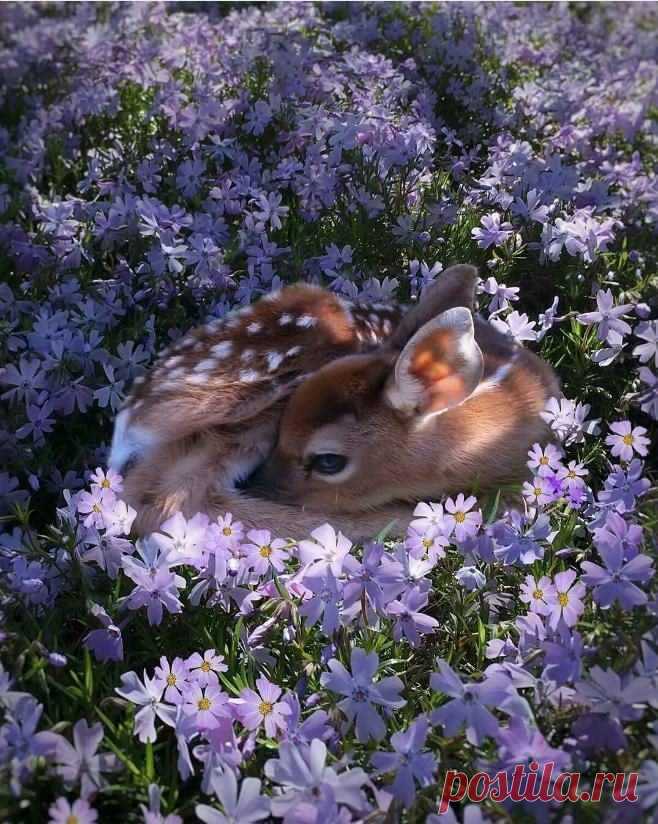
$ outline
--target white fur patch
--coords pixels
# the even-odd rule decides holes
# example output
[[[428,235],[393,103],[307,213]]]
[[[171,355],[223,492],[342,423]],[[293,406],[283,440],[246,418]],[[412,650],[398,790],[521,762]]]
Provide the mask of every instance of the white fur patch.
[[[130,410],[123,410],[116,417],[112,442],[108,465],[113,470],[119,472],[131,457],[139,457],[156,444],[157,440],[153,433],[143,427],[136,425],[130,425]]]
[[[246,328],[248,334],[251,335],[257,334],[262,331],[263,325],[259,322],[251,322]]]
[[[208,372],[214,369],[217,365],[215,359],[204,359],[196,365],[192,370],[196,373],[201,373]]]
[[[283,313],[279,318],[278,323],[281,327],[282,326],[290,325],[294,320],[293,316],[287,313]]]
[[[186,379],[186,383],[194,385],[201,385],[207,383],[209,377],[207,373],[200,374],[189,375]]]
[[[261,376],[257,371],[253,370],[241,370],[239,374],[240,380],[244,383],[251,383],[255,382],[259,380]]]
[[[300,346],[296,346],[289,348],[285,353],[287,357],[292,357],[298,354],[302,351],[302,347]]]
[[[267,353],[266,358],[268,369],[271,372],[276,370],[284,360],[286,356],[285,354],[280,352],[273,351]]]
[[[296,320],[296,325],[301,328],[309,328],[313,326],[317,323],[317,318],[310,315],[302,315]]]

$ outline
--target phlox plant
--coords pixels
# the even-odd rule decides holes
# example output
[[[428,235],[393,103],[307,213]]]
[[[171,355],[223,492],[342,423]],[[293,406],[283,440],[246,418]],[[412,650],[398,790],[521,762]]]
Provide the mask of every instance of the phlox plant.
[[[0,819],[15,822],[252,822],[650,820],[658,814],[658,638],[656,436],[658,414],[656,14],[655,4],[367,3],[171,4],[7,3],[0,8]],[[564,392],[543,410],[553,441],[531,446],[527,481],[516,488],[459,491],[443,500],[420,501],[398,540],[387,530],[360,545],[323,522],[298,544],[224,516],[174,514],[148,537],[131,533],[136,514],[121,498],[123,478],[105,467],[113,419],[127,391],[161,349],[200,323],[220,318],[286,283],[309,280],[353,301],[412,301],[457,261],[479,266],[478,309],[498,330],[540,353],[558,371]],[[640,772],[637,800],[454,804],[443,819],[435,817],[446,771],[511,771],[530,760],[580,772],[586,788],[598,772]]]

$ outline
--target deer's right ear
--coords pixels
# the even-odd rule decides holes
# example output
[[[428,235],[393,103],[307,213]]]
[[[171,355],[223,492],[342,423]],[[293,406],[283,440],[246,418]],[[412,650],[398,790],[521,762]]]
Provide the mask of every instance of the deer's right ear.
[[[464,307],[455,307],[444,312],[426,324],[414,334],[398,357],[393,374],[389,379],[385,391],[386,401],[398,411],[406,415],[425,415],[439,413],[458,405],[469,397],[481,381],[483,370],[483,356],[474,336],[473,318],[470,310]]]
[[[441,313],[455,307],[464,307],[472,311],[474,306],[476,285],[478,280],[477,268],[469,265],[459,264],[450,267],[440,274],[435,282],[424,290],[417,304],[407,311],[390,340],[389,345],[402,348],[419,329]]]

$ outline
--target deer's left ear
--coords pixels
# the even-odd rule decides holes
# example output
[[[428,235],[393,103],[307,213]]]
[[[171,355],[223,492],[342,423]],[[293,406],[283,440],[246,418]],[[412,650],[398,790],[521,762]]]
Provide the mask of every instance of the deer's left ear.
[[[388,403],[399,411],[409,415],[436,414],[458,405],[471,395],[480,382],[483,374],[483,356],[474,336],[473,316],[466,307],[455,307],[444,312],[420,328],[407,343],[397,360],[394,371],[387,384],[385,393]]]

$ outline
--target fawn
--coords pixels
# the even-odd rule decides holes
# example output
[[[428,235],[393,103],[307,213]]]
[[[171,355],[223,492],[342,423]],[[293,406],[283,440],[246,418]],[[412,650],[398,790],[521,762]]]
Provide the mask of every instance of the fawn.
[[[247,497],[238,487],[272,450],[285,400],[303,379],[333,359],[377,347],[396,329],[401,311],[395,304],[351,304],[318,287],[298,284],[267,295],[253,305],[196,329],[161,354],[147,376],[138,379],[116,419],[109,466],[124,475],[124,499],[139,512],[134,528],[139,534],[152,531],[177,510],[190,517],[200,511],[217,515],[229,511],[247,526],[268,528],[279,534],[302,537],[323,522],[323,515]],[[374,534],[400,513],[393,507],[388,512],[335,523],[353,535]]]
[[[220,322],[195,331],[161,357],[117,418],[110,465],[125,474],[125,498],[138,512],[137,531],[154,530],[173,512],[219,514],[229,511],[249,527],[259,526],[289,537],[301,537],[327,519],[352,537],[370,537],[393,520],[408,520],[415,502],[475,486],[480,489],[518,481],[526,474],[527,449],[549,434],[539,415],[548,398],[560,392],[552,368],[472,314],[477,274],[473,267],[460,265],[447,269],[404,316],[394,306],[350,307],[328,292],[309,286],[291,286]]]
[[[520,481],[527,473],[527,452],[534,442],[549,440],[548,427],[539,416],[549,398],[560,394],[559,382],[550,366],[534,354],[522,348],[473,313],[477,273],[473,267],[458,266],[446,271],[423,295],[418,305],[404,316],[394,333],[375,352],[346,355],[322,367],[295,389],[284,410],[274,451],[250,477],[247,487],[250,492],[287,505],[303,505],[324,512],[330,520],[335,512],[344,515],[397,502],[435,499],[440,495],[473,489],[481,491]]]

